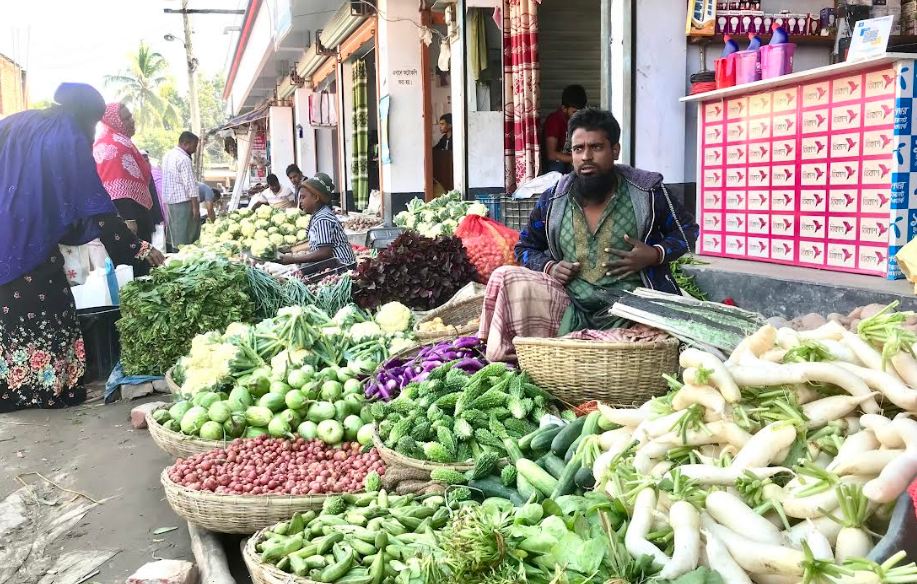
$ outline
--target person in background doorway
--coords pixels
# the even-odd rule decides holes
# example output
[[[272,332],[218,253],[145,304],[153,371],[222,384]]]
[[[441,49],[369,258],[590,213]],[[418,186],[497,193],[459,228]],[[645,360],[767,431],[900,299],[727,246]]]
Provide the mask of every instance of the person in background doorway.
[[[207,211],[207,216],[206,220],[211,223],[215,222],[216,218],[216,211],[214,207],[214,204],[217,199],[216,191],[203,182],[198,182],[198,194],[199,200]]]
[[[266,204],[279,209],[293,208],[295,205],[293,192],[288,188],[281,185],[278,177],[274,174],[269,174],[266,179],[267,184],[254,188],[250,191],[252,196],[248,206],[249,209],[256,209],[261,206]]]
[[[543,130],[544,140],[545,172],[558,172],[566,174],[572,171],[572,155],[566,148],[568,123],[571,117],[578,111],[586,107],[587,103],[587,97],[585,89],[580,85],[569,85],[562,91],[561,107],[547,117]]]
[[[439,141],[433,148],[437,150],[451,151],[453,148],[453,135],[452,116],[450,112],[441,116],[439,120],[439,128],[442,135]]]
[[[301,275],[311,275],[328,269],[351,266],[356,263],[356,259],[343,227],[331,207],[330,203],[334,186],[330,177],[323,173],[318,173],[314,177],[303,182],[300,188],[300,208],[311,215],[308,233],[310,248],[308,252],[284,254],[279,257],[278,262],[282,264],[301,264]]]
[[[86,400],[86,390],[81,382],[86,366],[86,349],[59,245],[82,245],[99,237],[114,264],[161,266],[164,255],[130,231],[116,209],[99,176],[93,154],[93,140],[96,126],[106,109],[102,95],[88,84],[64,83],[54,92],[55,105],[46,109],[21,112],[0,120],[0,413],[25,408],[58,408],[76,405]]]
[[[152,177],[149,165],[131,140],[135,132],[135,122],[129,109],[123,103],[111,103],[106,106],[101,122],[101,131],[95,141],[93,151],[97,171],[119,214],[130,226],[139,239],[150,242],[155,224],[152,217],[153,200],[149,187]]]
[[[198,196],[198,186],[193,174],[192,157],[199,145],[199,138],[189,130],[180,135],[178,145],[164,155],[162,161],[163,187],[163,198],[168,208],[168,241],[174,247],[193,243],[197,240],[200,230],[200,212]]]

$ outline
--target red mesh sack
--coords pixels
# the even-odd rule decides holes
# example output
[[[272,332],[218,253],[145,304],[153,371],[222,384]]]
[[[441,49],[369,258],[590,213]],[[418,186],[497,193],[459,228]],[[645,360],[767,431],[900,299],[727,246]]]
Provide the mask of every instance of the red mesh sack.
[[[470,261],[478,273],[478,282],[486,284],[492,272],[501,266],[514,264],[515,260],[513,250],[520,236],[518,232],[498,222],[488,218],[476,215],[469,215],[464,218],[455,231],[455,235],[460,238],[468,254]]]

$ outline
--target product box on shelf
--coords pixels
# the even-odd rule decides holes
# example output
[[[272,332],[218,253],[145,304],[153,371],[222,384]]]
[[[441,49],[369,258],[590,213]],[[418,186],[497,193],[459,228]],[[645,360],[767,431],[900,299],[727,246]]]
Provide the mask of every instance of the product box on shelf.
[[[797,84],[701,102],[699,140],[700,195],[697,199],[701,230],[698,246],[701,254],[730,257],[884,276],[892,280],[903,276],[894,259],[896,252],[917,234],[917,128],[912,120],[917,80],[914,61],[905,59],[875,68],[805,79]]]

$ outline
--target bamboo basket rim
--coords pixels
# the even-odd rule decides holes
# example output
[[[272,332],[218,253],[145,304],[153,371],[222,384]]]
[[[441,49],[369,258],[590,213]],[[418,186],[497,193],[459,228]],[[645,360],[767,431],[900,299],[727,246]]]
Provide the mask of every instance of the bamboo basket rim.
[[[146,412],[145,419],[149,432],[154,441],[160,449],[169,454],[182,458],[217,448],[222,448],[229,444],[232,440],[206,440],[199,437],[191,436],[187,435],[167,429],[153,419],[152,412]],[[178,444],[189,445],[194,449],[201,449],[193,454],[180,453],[166,447],[171,444]]]
[[[172,394],[181,395],[181,387],[175,381],[172,374],[175,367],[174,365],[168,369],[165,374],[165,379],[167,386]]]
[[[255,549],[256,545],[264,539],[263,534],[268,528],[267,527],[259,530],[249,538],[244,547],[242,553],[244,562],[250,573],[255,584],[321,584],[313,580],[284,572],[274,565],[261,561]]]
[[[623,349],[646,348],[658,348],[681,344],[678,339],[670,336],[667,338],[654,341],[637,341],[633,342],[627,341],[596,341],[576,339],[527,337],[519,337],[513,338],[513,345],[520,344],[570,349],[588,347],[595,349]]]
[[[448,303],[431,310],[415,323],[413,330],[416,337],[423,343],[449,338],[464,336],[478,330],[479,325],[470,325],[467,323],[475,317],[463,323],[455,324],[443,321],[450,330],[425,332],[419,330],[420,325],[448,314],[453,311],[461,311],[466,310],[470,307],[474,307],[479,318],[483,303],[486,294],[480,293],[468,298],[450,304]]]
[[[235,533],[248,534],[270,526],[291,516],[296,510],[319,509],[327,498],[337,494],[313,495],[254,495],[220,494],[197,490],[175,483],[167,474],[174,464],[163,469],[160,479],[170,506],[175,513],[190,523],[221,533]],[[243,519],[226,519],[227,516],[240,514],[240,508]],[[197,506],[205,509],[187,510],[183,506]],[[173,504],[173,499],[181,500],[184,504],[178,505]],[[243,523],[253,525],[253,530],[238,524]],[[230,507],[235,513],[229,514],[222,512]],[[205,516],[204,522],[198,519]]]
[[[383,442],[376,429],[374,427],[373,436],[373,445],[379,451],[380,455],[387,467],[390,465],[395,466],[387,460],[389,458],[397,464],[423,471],[432,471],[438,469],[450,469],[460,471],[466,471],[474,468],[474,463],[440,463],[415,459],[402,454],[386,446]]]

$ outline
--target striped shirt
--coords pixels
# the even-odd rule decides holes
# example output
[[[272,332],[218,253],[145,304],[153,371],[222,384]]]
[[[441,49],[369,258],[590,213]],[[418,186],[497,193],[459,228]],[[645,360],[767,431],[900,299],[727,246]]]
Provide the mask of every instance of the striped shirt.
[[[342,226],[330,206],[325,205],[312,215],[309,227],[309,242],[311,250],[331,246],[334,258],[344,265],[349,265],[356,262],[355,256]]]
[[[198,197],[198,186],[193,173],[191,158],[184,150],[177,146],[164,155],[161,163],[162,181],[162,199],[167,204],[175,204],[187,202],[192,198]]]

